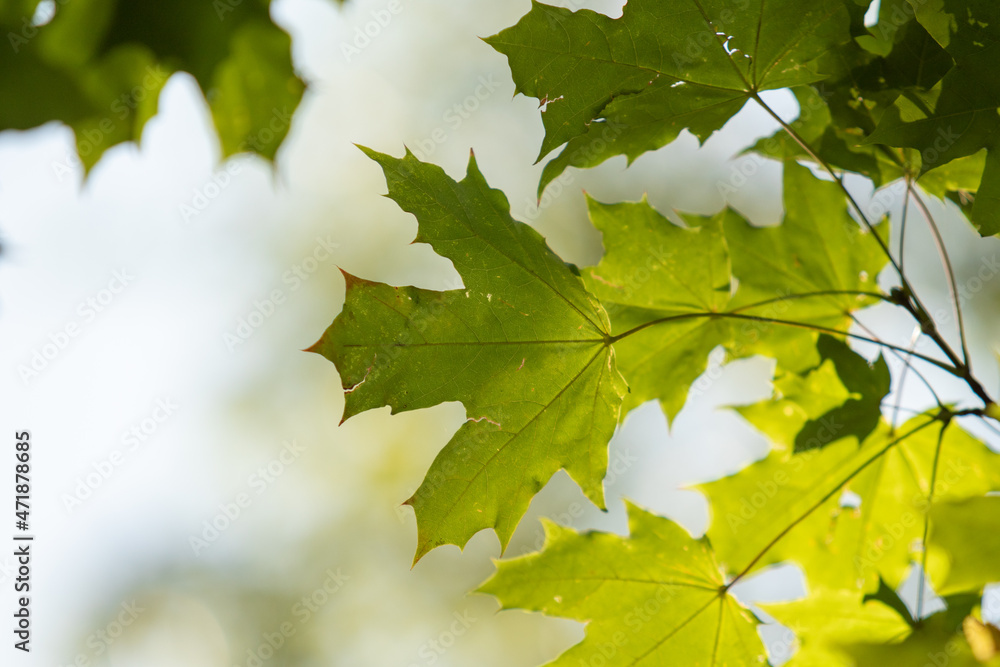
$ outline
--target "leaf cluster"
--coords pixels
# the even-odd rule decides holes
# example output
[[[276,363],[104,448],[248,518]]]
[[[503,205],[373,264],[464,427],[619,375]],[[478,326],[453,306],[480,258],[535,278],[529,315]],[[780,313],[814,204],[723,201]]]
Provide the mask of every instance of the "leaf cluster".
[[[221,142],[223,158],[239,152],[254,152],[271,161],[290,128],[290,119],[306,87],[292,68],[290,36],[270,20],[270,0],[164,0],[156,2],[129,2],[125,0],[59,0],[46,10],[40,0],[0,0],[0,29],[6,42],[0,52],[0,130],[26,130],[57,120],[73,128],[79,157],[88,172],[107,149],[122,142],[139,141],[145,123],[156,114],[159,94],[170,75],[181,70],[192,75],[205,95]]]
[[[903,179],[906,202],[920,208],[938,238],[925,196],[952,197],[984,236],[1000,231],[996,198],[997,63],[1000,9],[989,0],[882,0],[876,24],[866,28],[867,2],[851,0],[629,0],[619,18],[534,3],[526,17],[486,42],[507,57],[518,92],[539,99],[545,134],[538,159],[560,149],[544,168],[539,191],[568,167],[587,168],[619,154],[630,160],[673,141],[684,129],[703,140],[748,104],[760,105],[780,123],[781,131],[747,149],[784,162],[784,220],[777,227],[757,228],[730,207],[710,216],[683,215],[676,225],[644,201],[615,203],[587,200],[590,219],[603,236],[605,254],[597,265],[580,269],[561,260],[534,229],[512,218],[506,196],[488,185],[473,157],[461,182],[406,152],[402,159],[364,149],[385,171],[389,197],[418,220],[416,238],[453,262],[464,287],[443,292],[375,283],[347,274],[345,307],[313,349],[336,364],[345,390],[345,417],[387,405],[394,413],[460,400],[468,418],[436,459],[411,499],[419,527],[415,560],[441,544],[463,545],[481,529],[494,529],[504,549],[532,499],[558,469],[566,470],[593,503],[603,508],[609,439],[630,410],[656,400],[670,421],[680,412],[711,351],[721,347],[729,360],[761,355],[775,360],[774,395],[736,410],[773,443],[768,456],[729,477],[701,485],[713,512],[707,535],[695,539],[673,522],[630,504],[628,537],[547,525],[542,552],[499,562],[497,573],[479,590],[496,596],[505,608],[523,608],[587,623],[587,637],[551,665],[758,665],[770,659],[756,630],[763,614],[733,596],[733,585],[773,564],[794,563],[806,577],[808,594],[803,600],[765,606],[766,613],[796,631],[798,649],[790,665],[924,664],[928,656],[944,656],[950,665],[1000,664],[1000,631],[983,621],[979,606],[985,584],[1000,578],[996,555],[1000,458],[958,424],[970,418],[989,425],[999,411],[972,370],[954,274],[942,243],[942,258],[955,302],[960,341],[949,342],[902,270],[905,248],[891,249],[889,223],[862,209],[842,184],[845,173],[863,174],[879,187]],[[886,400],[907,379],[928,383],[921,368],[947,371],[969,387],[967,405],[936,405],[899,424]],[[904,311],[934,348],[928,354],[888,343],[858,320],[858,312],[878,304]],[[797,121],[784,120],[760,97],[763,91],[788,88],[801,103]],[[897,591],[914,571],[921,584],[917,601],[907,606]],[[925,614],[923,600],[929,589],[943,597],[944,611]],[[875,360],[857,354],[853,340],[878,346]]]

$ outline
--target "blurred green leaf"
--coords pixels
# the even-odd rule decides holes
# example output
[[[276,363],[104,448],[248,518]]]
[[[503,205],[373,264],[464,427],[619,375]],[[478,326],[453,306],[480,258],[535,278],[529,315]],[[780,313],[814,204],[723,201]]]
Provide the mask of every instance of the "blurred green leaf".
[[[822,415],[810,419],[795,437],[795,452],[823,446],[824,434],[830,430],[832,425],[841,425],[839,437],[854,436],[860,444],[880,423],[882,412],[881,402],[890,391],[891,378],[888,366],[881,354],[873,365],[849,348],[848,344],[826,335],[820,335],[817,348],[822,359],[832,361],[841,383],[853,396],[840,405],[832,408]]]
[[[910,626],[897,610],[878,601],[865,597],[858,591],[819,589],[812,592],[802,600],[760,605],[765,612],[796,633],[798,641],[798,649],[793,658],[787,663],[788,667],[855,667],[846,650],[847,645],[860,642],[881,643],[894,643],[910,631]]]
[[[976,439],[953,425],[946,430],[934,474],[939,427],[924,427],[900,441],[900,437],[928,422],[926,417],[918,417],[893,432],[883,423],[860,447],[851,439],[840,438],[848,424],[830,425],[831,444],[799,454],[777,451],[733,476],[701,486],[712,503],[712,520],[707,533],[723,563],[738,568],[780,535],[780,539],[758,563],[758,567],[787,560],[798,563],[812,586],[851,589],[871,588],[882,578],[891,588],[900,585],[919,550],[927,511],[931,480],[935,478],[934,503],[971,498],[1000,490],[1000,458]],[[841,490],[849,490],[859,497],[861,505],[841,504]],[[781,533],[790,526],[795,526],[786,536]]]
[[[932,574],[935,590],[942,595],[981,590],[985,584],[1000,581],[1000,533],[997,529],[997,524],[1000,519],[1000,497],[991,496],[966,499],[959,502],[948,502],[936,503],[931,509],[931,528],[928,547],[929,570]],[[970,543],[970,538],[974,540],[974,548]]]
[[[931,89],[901,96],[882,118],[868,141],[917,149],[922,157],[921,173],[985,149],[987,154],[981,181],[971,211],[971,221],[984,236],[1000,233],[1000,112],[1000,83],[994,73],[1000,65],[1000,5],[990,0],[934,0],[928,3],[909,0],[919,21],[934,38],[955,60],[955,66]]]
[[[34,3],[0,2],[0,23],[11,46],[0,50],[0,129],[26,130],[51,121],[61,121],[74,129],[79,157],[88,171],[107,149],[121,142],[138,141],[146,121],[156,113],[159,92],[174,71],[190,72],[206,95],[221,140],[223,157],[244,151],[253,151],[270,160],[289,131],[290,120],[305,87],[292,68],[289,36],[269,19],[269,0],[218,0],[211,2],[172,0],[156,3],[140,3],[111,0],[77,0],[56,3],[54,18],[43,25],[33,25]]]

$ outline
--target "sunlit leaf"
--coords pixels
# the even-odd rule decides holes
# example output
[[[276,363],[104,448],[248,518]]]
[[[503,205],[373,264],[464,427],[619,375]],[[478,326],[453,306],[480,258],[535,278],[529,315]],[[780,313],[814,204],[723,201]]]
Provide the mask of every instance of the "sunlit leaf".
[[[454,400],[464,403],[468,419],[434,461],[422,485],[408,502],[415,508],[418,526],[417,558],[441,544],[464,545],[479,529],[494,528],[505,547],[531,499],[558,469],[565,468],[594,503],[603,507],[603,483],[608,457],[607,443],[616,425],[625,388],[614,362],[606,314],[571,268],[558,259],[535,230],[511,218],[505,196],[489,188],[472,158],[465,179],[456,183],[438,167],[422,163],[409,153],[401,159],[365,150],[384,169],[391,198],[418,219],[417,242],[429,243],[439,254],[453,260],[465,287],[443,292],[369,282],[349,276],[345,308],[313,349],[336,363],[346,392],[345,419],[362,411],[388,405],[395,412],[423,408]]]
[[[1000,232],[1000,116],[1000,81],[992,74],[1000,64],[1000,5],[990,0],[936,0],[932,2],[909,0],[920,22],[934,38],[955,60],[955,66],[929,91],[899,98],[882,119],[869,141],[913,148],[921,152],[923,172],[987,148],[985,165],[971,212],[973,223],[984,236]]]
[[[757,567],[787,560],[800,565],[813,585],[845,588],[871,586],[881,579],[895,589],[920,553],[932,476],[935,480],[934,503],[977,497],[1000,489],[1000,457],[965,432],[952,425],[945,433],[934,472],[940,426],[932,425],[926,417],[918,417],[893,432],[883,423],[859,448],[854,438],[837,439],[847,424],[830,426],[831,445],[793,455],[778,450],[734,476],[702,485],[712,504],[712,519],[708,532],[720,560],[730,568],[738,568],[766,550]],[[841,497],[844,490],[857,494],[860,504],[842,503]]]
[[[929,538],[928,568],[932,575],[935,589],[940,595],[979,590],[986,584],[1000,581],[1000,533],[997,529],[997,523],[1000,519],[1000,496],[970,498],[959,502],[937,502],[931,509],[931,532]],[[970,538],[975,540],[975,548],[970,548]]]
[[[764,664],[765,656],[753,615],[729,594],[707,539],[693,540],[681,526],[628,504],[629,537],[597,532],[581,533],[546,522],[546,544],[541,552],[498,563],[498,572],[478,590],[498,597],[504,609],[524,609],[587,623],[587,637],[548,665],[556,666],[600,664],[612,667],[631,665],[729,665],[733,667]]]
[[[542,117],[546,132],[539,159],[565,143],[564,151],[546,166],[539,191],[569,166],[591,167],[615,155],[625,154],[630,162],[643,153],[669,143],[685,128],[703,140],[721,126],[758,92],[809,83],[824,78],[824,60],[832,48],[848,41],[848,14],[842,0],[819,0],[805,4],[792,0],[735,4],[721,0],[630,0],[617,20],[589,10],[572,11],[533,2],[531,11],[514,26],[486,40],[507,57],[518,92],[540,99],[544,106]]]
[[[33,3],[4,3],[0,21],[11,47],[0,50],[0,129],[26,130],[51,121],[61,121],[74,129],[79,157],[88,171],[108,148],[125,141],[138,141],[146,122],[156,113],[160,90],[174,71],[190,72],[204,92],[221,139],[223,157],[248,150],[271,160],[290,129],[290,121],[305,87],[292,68],[290,37],[270,20],[268,0],[197,2],[182,0],[149,3],[108,0],[77,0],[55,3],[55,16],[42,26],[32,25]]]

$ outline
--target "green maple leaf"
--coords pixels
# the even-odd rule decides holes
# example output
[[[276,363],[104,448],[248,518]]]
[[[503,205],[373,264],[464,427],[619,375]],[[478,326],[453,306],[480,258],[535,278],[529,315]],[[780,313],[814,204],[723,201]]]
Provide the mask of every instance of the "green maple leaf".
[[[914,148],[922,153],[921,173],[956,159],[972,155],[985,148],[987,152],[982,178],[971,213],[971,220],[983,236],[1000,233],[1000,114],[1000,84],[993,74],[1000,65],[1000,6],[990,0],[936,0],[929,2],[910,1],[917,18],[938,43],[955,59],[955,65],[937,85],[925,92],[901,96],[881,120],[869,142]]]
[[[843,438],[824,448],[793,455],[779,450],[731,477],[700,486],[711,500],[712,519],[708,534],[721,560],[731,568],[741,568],[777,540],[754,567],[790,560],[802,567],[811,585],[849,589],[869,585],[883,578],[893,589],[900,584],[917,555],[926,519],[932,477],[935,481],[934,501],[948,502],[975,497],[1000,489],[1000,459],[979,441],[954,426],[947,429],[937,455],[939,430],[925,417],[917,417],[894,433],[883,423],[859,448],[854,438]],[[841,491],[848,490],[860,496],[860,506],[841,506]]]
[[[429,243],[439,254],[452,260],[463,280],[465,288],[443,292],[373,283],[349,276],[345,308],[313,349],[336,363],[346,392],[345,419],[362,411],[387,405],[395,412],[429,407],[447,401],[462,401],[469,418],[435,460],[421,486],[407,503],[415,508],[418,526],[417,559],[436,546],[448,543],[463,546],[478,530],[494,527],[504,548],[533,496],[559,468],[564,468],[596,505],[604,506],[602,482],[607,467],[607,444],[617,424],[625,387],[615,366],[606,314],[571,267],[560,261],[535,230],[511,218],[504,194],[489,188],[472,157],[465,180],[456,183],[438,167],[420,162],[409,153],[401,160],[365,149],[384,169],[391,198],[419,220],[416,241]]]
[[[818,348],[822,359],[832,361],[842,386],[853,395],[839,405],[809,420],[796,435],[794,450],[801,451],[821,446],[829,438],[824,435],[835,428],[837,437],[854,436],[860,444],[877,426],[881,419],[881,403],[890,390],[890,372],[881,354],[874,365],[869,365],[865,359],[851,350],[846,344],[826,335],[819,337]]]
[[[614,333],[622,334],[667,318],[676,318],[639,331],[615,343],[619,368],[630,386],[624,409],[629,410],[653,398],[658,398],[668,419],[673,419],[685,403],[689,387],[706,368],[708,355],[714,347],[732,338],[730,321],[710,316],[723,311],[730,298],[731,269],[728,252],[722,233],[722,220],[737,215],[729,210],[706,220],[687,215],[688,228],[682,228],[670,222],[646,202],[606,205],[588,198],[591,222],[603,233],[605,254],[599,264],[584,271],[586,286],[609,308]]]
[[[944,598],[946,609],[918,622],[914,620],[898,595],[882,582],[877,594],[863,595],[859,592],[819,589],[804,599],[792,602],[760,605],[764,610],[780,622],[796,632],[799,647],[787,667],[853,667],[884,664],[899,665],[959,665],[969,667],[982,664],[974,659],[972,650],[962,631],[973,608],[981,598],[971,595],[948,596]]]
[[[994,667],[1000,664],[1000,658],[978,659],[963,629],[973,608],[980,600],[979,596],[952,596],[944,598],[947,608],[926,618],[893,641],[873,642],[858,638],[845,639],[842,649],[849,658],[847,665],[878,665],[882,664],[919,665],[947,665],[955,667],[980,667],[985,664]]]
[[[629,537],[597,532],[579,533],[546,521],[546,543],[541,552],[497,563],[497,573],[478,590],[496,596],[504,609],[525,609],[587,623],[587,638],[548,664],[554,666],[589,664],[597,656],[603,656],[601,663],[610,667],[623,665],[762,665],[767,658],[756,631],[757,621],[730,593],[707,538],[694,539],[678,525],[628,503]]]
[[[784,369],[808,370],[821,361],[816,350],[817,335],[810,325],[844,331],[850,325],[852,312],[874,303],[877,275],[887,262],[875,238],[848,216],[843,196],[835,184],[816,179],[804,168],[789,162],[784,169],[786,216],[780,227],[756,228],[730,209],[711,217],[685,216],[688,228],[676,226],[644,202],[607,205],[589,199],[590,218],[603,235],[606,254],[598,265],[583,271],[587,286],[610,311],[613,334],[624,337],[615,343],[620,370],[631,388],[624,405],[627,410],[656,398],[671,421],[683,406],[690,386],[705,369],[709,352],[721,344],[737,359],[761,353],[778,359]],[[738,281],[739,287],[733,295],[732,286]],[[885,234],[887,224],[877,230]]]
[[[787,663],[788,667],[852,667],[854,663],[849,657],[846,646],[856,642],[892,643],[909,634],[911,627],[897,611],[877,600],[866,598],[858,591],[838,589],[818,589],[802,600],[759,605],[765,612],[796,633],[798,640],[798,649],[793,658]]]
[[[760,91],[807,84],[825,78],[824,60],[832,49],[847,41],[849,16],[842,0],[819,0],[806,4],[793,0],[775,0],[740,9],[723,0],[630,0],[617,20],[589,10],[571,11],[533,2],[531,11],[515,25],[486,40],[507,57],[518,92],[540,99],[544,106],[542,117],[546,132],[538,159],[565,143],[565,150],[544,169],[539,191],[569,166],[591,167],[615,155],[625,154],[630,162],[644,152],[666,145],[685,128],[702,140],[721,126]]]
[[[873,282],[884,261],[869,249],[873,242],[846,213],[820,223],[817,212],[830,216],[829,186],[793,164],[786,171],[789,213],[781,228],[755,230],[730,210],[706,221],[689,216],[689,229],[673,225],[644,202],[609,206],[590,201],[592,219],[605,235],[606,254],[601,263],[585,272],[585,281],[557,258],[532,229],[511,219],[504,195],[489,189],[472,160],[466,179],[459,183],[409,154],[401,160],[368,151],[385,169],[390,196],[419,220],[418,238],[455,263],[466,288],[442,293],[408,287],[397,288],[350,277],[344,310],[314,349],[336,363],[347,394],[344,417],[388,404],[394,411],[416,409],[456,400],[464,403],[469,419],[434,462],[423,484],[411,500],[419,520],[417,558],[442,543],[464,544],[477,530],[494,527],[504,547],[531,499],[557,469],[565,468],[597,506],[603,506],[602,481],[607,465],[607,442],[616,425],[627,381],[626,409],[657,397],[671,419],[682,406],[691,382],[703,371],[709,350],[722,343],[742,356],[769,351],[797,368],[816,357],[816,333],[796,326],[774,327],[757,319],[775,311],[775,300],[790,300],[783,310],[807,323],[843,324],[851,311],[872,302],[871,296],[855,292]],[[820,289],[818,303],[805,306],[791,289]],[[768,277],[773,264],[803,264],[804,270]],[[730,291],[734,275],[763,306]],[[637,272],[630,260],[642,247],[650,260]],[[730,320],[752,325],[749,330],[732,327]],[[737,239],[731,251],[724,235],[730,233]]]
[[[0,24],[11,45],[0,52],[0,130],[32,128],[53,120],[62,121],[75,130],[78,154],[88,171],[109,147],[125,141],[138,141],[145,123],[156,113],[159,94],[168,77],[176,71],[190,72],[206,95],[225,156],[250,150],[272,160],[289,129],[290,119],[301,98],[305,86],[292,69],[290,37],[270,20],[268,0],[201,2],[173,0],[151,4],[115,0],[78,0],[57,3],[52,21],[40,27],[29,23],[37,3],[13,3],[0,10]]]
[[[1000,559],[996,558],[1000,550],[1000,535],[997,530],[997,522],[1000,517],[1000,497],[979,497],[956,502],[944,502],[936,504],[931,508],[931,530],[928,542],[928,569],[937,593],[947,595],[971,591],[979,592],[985,584],[1000,581]],[[975,548],[971,548],[969,536],[974,536]]]

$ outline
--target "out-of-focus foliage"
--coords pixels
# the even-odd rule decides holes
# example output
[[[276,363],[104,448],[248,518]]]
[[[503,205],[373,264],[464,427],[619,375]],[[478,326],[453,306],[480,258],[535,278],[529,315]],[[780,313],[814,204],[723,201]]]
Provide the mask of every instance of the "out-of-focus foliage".
[[[139,141],[144,124],[156,113],[159,92],[173,72],[186,71],[196,79],[208,101],[225,156],[249,150],[272,160],[290,127],[291,117],[303,94],[304,84],[292,67],[289,36],[271,21],[268,0],[168,0],[161,2],[129,2],[125,0],[60,0],[46,3],[35,0],[0,0],[0,28],[5,36],[0,53],[0,129],[27,130],[51,121],[62,121],[74,130],[79,157],[88,171],[108,148],[125,141]]]

